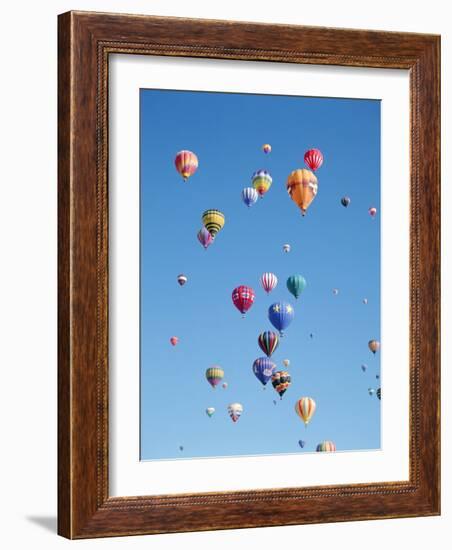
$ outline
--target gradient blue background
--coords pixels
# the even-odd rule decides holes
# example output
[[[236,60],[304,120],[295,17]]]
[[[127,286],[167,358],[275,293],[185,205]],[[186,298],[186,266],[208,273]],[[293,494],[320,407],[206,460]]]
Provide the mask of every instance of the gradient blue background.
[[[368,395],[368,387],[378,388],[379,354],[372,356],[367,341],[380,335],[380,221],[369,217],[368,207],[380,207],[380,101],[151,90],[141,91],[141,459],[152,459],[309,452],[323,439],[334,440],[338,450],[373,449],[380,447],[380,401]],[[281,401],[270,382],[265,390],[252,372],[253,360],[264,355],[256,343],[259,332],[272,329],[267,317],[268,305],[279,300],[287,300],[295,306],[295,318],[272,358],[281,370],[284,357],[291,360],[292,384]],[[324,153],[325,163],[318,171],[319,191],[304,219],[287,194],[285,184],[289,172],[303,165],[304,150],[316,146]],[[241,201],[241,189],[250,185],[251,174],[260,167],[270,170],[274,182],[267,195],[249,210]],[[204,210],[219,208],[226,216],[226,225],[206,252],[196,238]],[[190,149],[199,156],[199,170],[185,184],[174,168],[174,156],[180,149]],[[231,301],[231,291],[241,283],[254,287],[256,301],[244,320]],[[307,430],[293,409],[300,396],[313,396],[318,409]],[[222,365],[229,388],[213,390],[205,378],[205,369],[214,364]],[[286,277],[297,272],[306,278],[308,286],[297,302],[287,291]],[[268,297],[258,282],[263,271],[275,272],[280,282]],[[245,410],[237,423],[233,423],[227,413],[228,403],[241,402]],[[187,275],[188,283],[180,288],[176,279],[179,272]],[[352,199],[347,210],[339,202],[345,194]],[[265,155],[260,147],[267,142],[272,145],[271,155]],[[168,339],[175,334],[181,342],[172,348]],[[216,413],[209,419],[204,409],[215,406]],[[293,250],[285,255],[282,244],[289,242]],[[299,438],[307,441],[303,451],[298,446]],[[361,372],[361,363],[369,365],[366,373]],[[338,287],[338,297],[331,291]]]

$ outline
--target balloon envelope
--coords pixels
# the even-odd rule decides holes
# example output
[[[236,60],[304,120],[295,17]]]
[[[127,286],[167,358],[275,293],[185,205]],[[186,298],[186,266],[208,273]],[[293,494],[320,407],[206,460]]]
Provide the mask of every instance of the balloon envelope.
[[[291,173],[288,177],[286,185],[287,191],[290,197],[300,209],[303,216],[305,215],[306,211],[316,196],[318,189],[318,181],[315,175],[310,170],[304,169],[297,169]]]
[[[284,244],[283,247],[283,251],[286,253],[290,252],[291,248],[290,244]]]
[[[274,388],[280,396],[281,399],[283,395],[287,390],[291,384],[291,377],[289,371],[276,371],[272,376],[272,384]]]
[[[207,369],[205,375],[207,380],[211,385],[214,388],[220,383],[224,376],[224,372],[222,368],[218,366],[214,366]]]
[[[261,197],[266,193],[267,193],[272,184],[272,178],[269,172],[261,169],[253,173],[252,178],[252,185],[253,187]]]
[[[346,208],[348,207],[351,201],[352,200],[348,197],[342,197],[341,200],[341,204]]]
[[[205,249],[207,249],[213,241],[213,237],[212,236],[207,230],[205,227],[202,227],[200,231],[198,232],[197,237],[199,241]]]
[[[377,209],[374,207],[370,207],[368,211],[369,215],[373,218],[375,218],[377,213]]]
[[[183,150],[178,152],[175,158],[175,166],[177,171],[178,171],[185,181],[191,176],[195,173],[198,167],[198,159],[195,153],[188,150]]]
[[[246,206],[250,207],[256,203],[259,197],[258,193],[255,189],[251,187],[247,187],[242,190],[242,199]]]
[[[235,307],[242,313],[243,317],[253,304],[255,299],[255,294],[253,288],[246,286],[242,285],[235,288],[232,293],[232,300],[235,306]]]
[[[318,452],[332,452],[336,451],[336,446],[334,442],[330,441],[323,441],[317,445],[316,450]]]
[[[281,337],[283,335],[284,331],[290,324],[294,318],[294,309],[292,305],[288,303],[284,302],[278,302],[273,304],[269,307],[268,314],[269,319],[272,324],[279,332]]]
[[[215,412],[215,408],[213,407],[209,407],[206,409],[206,413],[209,417],[210,418]]]
[[[304,440],[299,440],[298,443],[300,447],[300,448],[304,448],[306,443]]]
[[[279,339],[278,335],[274,332],[270,331],[265,331],[258,336],[258,342],[259,346],[262,350],[268,357],[272,357],[271,356],[277,348],[279,344]]]
[[[380,345],[379,341],[375,340],[371,340],[368,342],[368,346],[370,350],[374,355],[379,350],[380,346]]]
[[[287,280],[286,284],[289,291],[297,300],[306,287],[307,285],[306,281],[302,275],[297,274],[289,277]]]
[[[216,209],[209,209],[204,212],[202,216],[202,222],[204,226],[213,238],[215,238],[216,234],[222,229],[225,223],[225,218],[224,214],[220,211]]]
[[[177,278],[177,280],[180,286],[184,286],[188,279],[187,278],[184,274],[179,274]]]
[[[296,402],[295,406],[295,410],[298,415],[303,421],[306,427],[314,415],[316,408],[316,404],[314,400],[310,397],[302,397]]]
[[[243,406],[239,403],[233,403],[228,406],[228,412],[233,422],[235,422],[239,419],[243,412]]]
[[[260,382],[265,386],[271,378],[273,374],[276,369],[276,365],[267,357],[262,357],[255,360],[252,368],[253,372]]]
[[[277,285],[278,281],[278,279],[275,274],[268,272],[264,272],[266,273],[263,273],[260,279],[261,284],[263,288],[267,293],[267,294],[271,292]]]
[[[269,154],[271,152],[272,148],[270,144],[264,144],[262,147],[262,149],[265,154]]]
[[[311,170],[315,171],[320,168],[323,163],[323,155],[319,149],[314,148],[305,152],[304,157],[304,162]]]

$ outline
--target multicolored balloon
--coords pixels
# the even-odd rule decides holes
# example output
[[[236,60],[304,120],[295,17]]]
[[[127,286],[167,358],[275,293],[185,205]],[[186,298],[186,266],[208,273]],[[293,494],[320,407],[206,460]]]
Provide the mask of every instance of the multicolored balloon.
[[[374,207],[370,207],[368,211],[369,215],[373,218],[375,218],[377,214],[377,209]]]
[[[289,291],[297,300],[298,298],[307,286],[307,282],[302,275],[297,274],[289,277],[287,280],[286,284]]]
[[[198,159],[195,153],[188,150],[183,150],[178,152],[176,156],[174,161],[176,169],[180,174],[185,181],[191,176],[195,173],[198,167]]]
[[[272,377],[273,374],[276,369],[276,365],[267,357],[262,357],[255,360],[252,368],[253,372],[260,382],[265,386]]]
[[[204,226],[203,226],[199,232],[198,231],[197,237],[202,246],[206,249],[211,245],[213,241],[213,237],[212,236]]]
[[[286,185],[287,191],[290,197],[300,209],[303,216],[305,215],[306,211],[316,196],[318,189],[318,181],[315,175],[310,170],[304,169],[297,169],[291,173],[288,177]]]
[[[213,407],[209,407],[206,409],[206,413],[210,419],[211,416],[212,417],[215,412],[215,408]]]
[[[289,253],[291,249],[291,248],[290,244],[284,244],[283,246],[283,250],[285,253]]]
[[[272,376],[272,385],[279,395],[282,400],[283,393],[284,394],[291,384],[291,374],[287,371],[276,371]]]
[[[323,155],[319,149],[313,148],[305,152],[304,157],[304,162],[311,170],[315,171],[322,166],[323,162]]]
[[[380,346],[380,342],[376,340],[371,340],[368,342],[368,346],[371,352],[374,354],[379,350]]]
[[[233,403],[228,406],[228,412],[231,418],[234,423],[239,419],[243,412],[243,406],[239,403]]]
[[[294,318],[294,309],[292,305],[288,303],[284,302],[276,302],[269,307],[268,312],[268,316],[270,321],[275,328],[279,331],[279,335],[282,337],[286,328],[290,325]]]
[[[179,340],[180,339],[176,336],[172,336],[170,339],[170,343],[174,346],[176,346],[178,344]]]
[[[316,408],[316,404],[314,400],[310,397],[302,397],[296,402],[295,406],[295,410],[298,415],[302,420],[306,427],[311,420],[315,412]]]
[[[256,203],[259,197],[258,193],[255,189],[251,187],[247,187],[242,190],[242,199],[246,206],[250,207]]]
[[[259,346],[262,350],[268,357],[272,357],[271,356],[277,348],[279,344],[279,339],[278,335],[274,332],[270,331],[265,331],[258,336],[258,342]]]
[[[179,274],[177,277],[177,281],[180,286],[184,286],[186,283],[188,279],[184,274]]]
[[[253,304],[255,299],[255,294],[253,288],[246,286],[242,285],[235,288],[232,293],[232,300],[236,308],[241,312],[243,317]]]
[[[346,196],[341,198],[341,204],[346,208],[348,207],[351,201],[352,200],[348,197]]]
[[[265,170],[261,169],[253,173],[252,178],[252,186],[258,193],[261,198],[267,193],[272,184],[272,178],[269,172]]]
[[[303,440],[299,440],[298,443],[300,447],[300,448],[304,448],[306,444],[307,443]]]
[[[379,400],[381,400],[381,387],[380,387],[376,390],[376,394]]]
[[[202,222],[204,226],[214,239],[217,234],[223,227],[225,223],[225,218],[224,214],[220,211],[216,209],[209,209],[204,212],[202,216]]]
[[[264,272],[266,273],[263,273],[260,279],[261,284],[263,288],[267,293],[267,294],[271,292],[277,285],[278,281],[277,277],[275,274],[268,272]]]
[[[282,362],[285,367],[288,368],[290,365],[290,360],[288,359],[284,359]]]
[[[216,386],[220,383],[224,376],[224,372],[222,368],[219,366],[214,365],[216,366],[209,367],[206,371],[205,375],[207,380],[211,386],[215,389]]]
[[[330,441],[323,441],[317,445],[316,450],[318,452],[332,452],[336,451],[336,446],[334,442]]]
[[[269,154],[271,152],[272,148],[270,144],[264,144],[262,147],[262,149],[265,154]]]

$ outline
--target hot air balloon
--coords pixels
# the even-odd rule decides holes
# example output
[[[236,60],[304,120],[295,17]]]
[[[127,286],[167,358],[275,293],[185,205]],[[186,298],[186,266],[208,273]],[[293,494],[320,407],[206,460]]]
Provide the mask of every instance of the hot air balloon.
[[[298,443],[300,447],[300,448],[304,448],[306,443],[304,440],[299,440]]]
[[[276,371],[272,376],[272,385],[279,395],[281,399],[283,395],[289,387],[291,383],[291,374],[287,371]]]
[[[381,400],[381,387],[380,387],[376,390],[376,394],[379,400]]]
[[[369,215],[373,218],[375,218],[377,213],[377,209],[374,207],[370,207],[368,211]]]
[[[227,389],[228,385],[225,381],[222,385],[222,387],[223,389]]]
[[[253,173],[252,178],[252,185],[259,195],[262,198],[265,193],[267,193],[272,184],[272,178],[269,172],[261,169]]]
[[[178,152],[175,158],[175,165],[176,169],[181,175],[185,181],[191,176],[195,173],[198,167],[198,160],[197,156],[192,152],[187,150],[183,150]]]
[[[244,318],[246,312],[250,309],[254,302],[255,296],[254,290],[250,287],[242,285],[233,290],[232,295],[232,300],[236,308],[241,312]]]
[[[318,182],[316,176],[310,170],[304,169],[297,169],[288,176],[286,187],[287,187],[287,191],[290,197],[297,205],[300,209],[303,216],[305,215],[306,211],[316,196],[318,189]]]
[[[341,204],[346,208],[348,207],[351,201],[352,200],[348,197],[346,196],[341,198]]]
[[[258,342],[259,346],[262,350],[268,357],[272,357],[271,356],[277,348],[279,344],[279,339],[278,335],[274,332],[270,331],[265,331],[258,336]]]
[[[277,401],[275,400],[273,400],[273,404],[276,405],[277,405]]]
[[[310,338],[313,339],[313,335],[314,337],[313,333],[310,333]]]
[[[267,357],[262,357],[255,360],[252,368],[253,372],[260,382],[265,386],[271,378],[273,374],[276,369],[276,365]]]
[[[378,374],[376,374],[376,378],[377,380],[380,379],[380,375]]]
[[[291,248],[290,244],[284,244],[283,246],[283,250],[285,253],[289,253],[291,249]]]
[[[251,187],[247,187],[242,190],[242,199],[246,206],[250,207],[256,203],[259,197],[258,193],[255,189]]]
[[[288,368],[290,365],[290,360],[288,359],[284,359],[282,362],[285,367]]]
[[[202,216],[202,222],[204,226],[214,239],[216,235],[223,227],[225,222],[225,217],[223,213],[216,209],[209,209],[204,212]]]
[[[315,171],[322,166],[323,162],[323,156],[320,150],[314,148],[305,152],[304,157],[304,162],[311,170]]]
[[[239,419],[243,412],[243,406],[239,403],[233,403],[228,406],[228,412],[233,422],[237,422],[238,418]]]
[[[364,373],[367,369],[367,365],[363,364],[361,365],[361,369]]]
[[[212,236],[207,230],[205,227],[202,227],[200,231],[198,232],[197,237],[199,241],[205,249],[207,249],[213,241],[213,237]]]
[[[275,274],[268,272],[264,272],[266,273],[263,273],[260,279],[261,284],[263,288],[267,293],[268,294],[269,293],[277,286],[278,280]]]
[[[318,452],[332,452],[336,451],[336,446],[334,442],[330,441],[323,441],[317,445],[316,450]]]
[[[316,404],[314,400],[310,397],[303,397],[297,401],[295,405],[295,411],[303,421],[306,427],[314,415],[314,413],[316,408]]]
[[[372,352],[374,355],[378,351],[380,347],[380,343],[376,340],[371,340],[368,342],[368,346],[369,348]]]
[[[170,338],[170,343],[174,346],[176,346],[178,344],[179,340],[179,338],[175,336],[174,336]]]
[[[285,329],[289,326],[292,321],[294,317],[294,309],[292,305],[288,303],[284,302],[278,302],[271,305],[268,310],[268,316],[270,321],[274,327],[278,330],[281,337],[283,336]]]
[[[375,392],[376,391],[372,388],[368,388],[368,392],[370,396],[373,396]]]
[[[206,409],[206,413],[210,419],[211,416],[212,417],[215,412],[215,408],[213,407],[209,407]]]
[[[286,284],[289,291],[297,300],[298,298],[306,287],[307,284],[306,281],[302,275],[296,274],[298,275],[293,275],[288,278]]]
[[[207,369],[205,375],[207,380],[211,385],[214,389],[220,383],[224,376],[224,372],[222,368],[218,366],[214,366]]]
[[[272,148],[270,144],[264,144],[262,147],[262,149],[265,154],[269,154],[271,152]]]
[[[337,296],[339,293],[339,289],[335,288],[333,290],[332,289],[333,295]]]
[[[177,282],[178,282],[180,286],[184,286],[186,283],[188,279],[187,278],[184,274],[179,274],[177,277]]]
[[[182,451],[184,450],[184,447],[183,446],[179,446],[179,450]]]
[[[368,303],[368,299],[366,298],[365,297],[362,301],[364,305],[367,305]]]

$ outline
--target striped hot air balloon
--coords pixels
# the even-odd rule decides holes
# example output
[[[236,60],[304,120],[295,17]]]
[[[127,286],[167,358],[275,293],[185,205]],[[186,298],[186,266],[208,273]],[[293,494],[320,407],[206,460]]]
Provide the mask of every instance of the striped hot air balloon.
[[[224,372],[222,368],[219,366],[214,365],[216,366],[209,367],[206,371],[205,375],[207,380],[211,386],[215,389],[216,386],[220,383],[224,376]]]
[[[185,181],[191,176],[195,173],[198,167],[198,159],[195,153],[188,150],[183,150],[178,152],[175,158],[175,165],[176,169],[180,174]]]
[[[289,387],[291,383],[291,374],[287,371],[276,371],[272,376],[272,385],[279,395],[281,399],[283,395]]]
[[[319,149],[313,149],[309,150],[305,152],[304,157],[304,162],[311,170],[315,171],[322,166],[323,162],[323,155]]]
[[[225,222],[225,218],[224,214],[220,211],[216,209],[209,209],[204,212],[202,216],[202,222],[204,226],[214,239],[216,235],[223,227]]]
[[[316,450],[318,452],[332,452],[336,451],[336,446],[334,442],[325,440],[326,441],[323,441],[317,445]]]
[[[305,215],[306,211],[316,196],[318,189],[318,181],[315,175],[310,170],[304,169],[298,169],[290,173],[288,177],[286,185],[287,191],[290,197],[297,205],[300,209],[303,216]]]
[[[258,336],[258,342],[259,346],[262,350],[268,357],[272,357],[271,356],[277,348],[279,344],[279,339],[278,335],[274,332],[270,331],[265,331]]]
[[[204,248],[206,250],[211,245],[213,241],[213,237],[212,236],[207,229],[203,226],[199,231],[197,235],[198,240]]]
[[[261,169],[253,173],[252,180],[252,184],[254,188],[262,198],[265,193],[267,193],[272,184],[272,178],[269,172]]]
[[[254,290],[250,287],[243,285],[235,288],[232,293],[232,300],[235,306],[242,314],[243,317],[245,314],[250,308],[253,304],[255,299],[255,295]]]
[[[376,390],[376,394],[379,400],[381,400],[381,387],[380,387]]]
[[[313,416],[316,409],[316,404],[314,400],[310,397],[302,397],[296,402],[295,406],[295,410],[298,415],[302,420],[306,427]]]
[[[258,192],[253,188],[251,187],[247,187],[242,190],[242,199],[244,203],[245,203],[247,207],[250,207],[256,203],[259,197],[259,196]]]
[[[277,285],[278,281],[277,277],[275,274],[268,272],[264,272],[266,273],[263,273],[260,279],[261,284],[263,288],[267,293],[267,294],[271,292]]]

